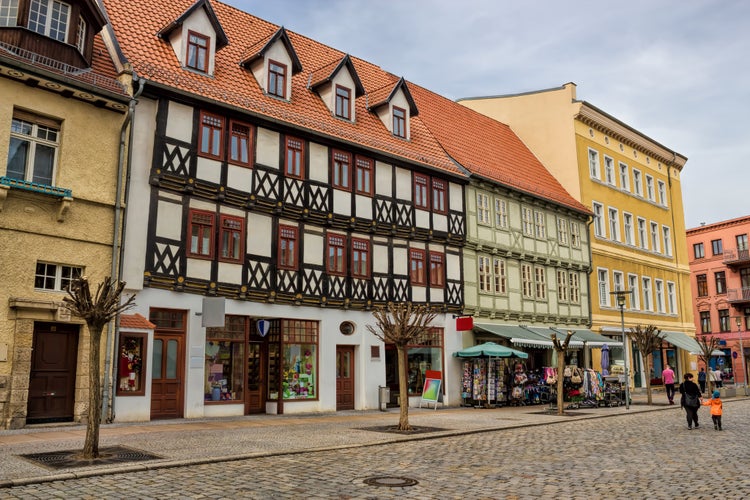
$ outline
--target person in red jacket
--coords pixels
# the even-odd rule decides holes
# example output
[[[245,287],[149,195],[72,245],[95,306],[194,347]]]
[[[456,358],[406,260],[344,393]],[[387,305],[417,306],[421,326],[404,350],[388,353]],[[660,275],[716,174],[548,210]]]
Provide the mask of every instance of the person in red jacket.
[[[722,424],[723,404],[720,398],[720,394],[718,390],[715,390],[712,395],[712,398],[708,400],[703,402],[702,405],[710,407],[710,412],[714,425],[714,429],[721,431],[722,429]]]

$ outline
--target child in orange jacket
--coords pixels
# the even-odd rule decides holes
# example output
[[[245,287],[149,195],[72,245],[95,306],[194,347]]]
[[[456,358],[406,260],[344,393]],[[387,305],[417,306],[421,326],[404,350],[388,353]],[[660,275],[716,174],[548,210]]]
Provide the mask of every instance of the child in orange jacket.
[[[722,429],[722,422],[721,422],[723,411],[723,405],[721,400],[719,391],[715,390],[712,395],[712,398],[708,400],[703,402],[702,405],[706,406],[710,406],[710,412],[714,425],[714,429],[721,431]]]

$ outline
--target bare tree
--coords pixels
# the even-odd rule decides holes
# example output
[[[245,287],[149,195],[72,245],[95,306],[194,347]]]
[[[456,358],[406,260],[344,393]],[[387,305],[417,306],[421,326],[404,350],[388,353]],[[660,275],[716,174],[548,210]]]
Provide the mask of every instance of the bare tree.
[[[652,353],[660,347],[666,334],[662,334],[662,331],[653,325],[644,326],[639,324],[631,328],[627,334],[632,340],[636,348],[640,353],[645,363],[645,374],[647,394],[647,404],[652,405],[652,398],[651,379],[650,375],[653,364]]]
[[[557,354],[557,415],[563,415],[564,411],[564,378],[565,358],[568,348],[569,343],[574,333],[572,330],[568,330],[565,339],[561,341],[554,332],[551,337],[554,349]]]
[[[134,305],[135,296],[131,295],[124,303],[120,303],[120,297],[125,286],[124,282],[113,282],[111,277],[107,277],[97,287],[96,295],[92,297],[88,277],[82,276],[73,281],[67,290],[68,297],[63,298],[64,306],[73,314],[80,317],[86,322],[89,332],[89,402],[87,428],[82,458],[91,459],[99,457],[99,430],[101,421],[102,391],[100,363],[100,349],[102,332],[104,328],[117,314],[130,308]]]
[[[377,328],[367,324],[367,329],[383,342],[395,344],[397,350],[400,404],[400,415],[398,429],[403,431],[412,430],[408,420],[408,374],[405,353],[407,345],[415,343],[417,339],[428,331],[430,323],[438,315],[427,305],[416,305],[409,302],[402,302],[396,303],[390,302],[384,307],[376,307],[373,312]]]
[[[712,335],[702,335],[698,336],[695,336],[701,351],[698,355],[698,359],[704,363],[706,367],[707,377],[706,375],[708,392],[710,395],[716,386],[713,375],[710,372],[709,360],[713,352],[717,347],[720,339]]]

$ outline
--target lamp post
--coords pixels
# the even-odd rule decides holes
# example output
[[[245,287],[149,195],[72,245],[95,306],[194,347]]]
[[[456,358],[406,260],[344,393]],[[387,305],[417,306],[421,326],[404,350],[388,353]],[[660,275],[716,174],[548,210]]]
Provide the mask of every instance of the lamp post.
[[[628,290],[617,290],[619,291],[609,292],[616,297],[616,301],[621,313],[621,325],[622,339],[624,358],[625,391],[625,396],[626,410],[629,410],[630,401],[629,378],[629,368],[630,364],[629,357],[629,352],[624,322],[624,310],[626,302],[626,296],[632,294],[632,291]]]
[[[743,391],[744,395],[747,395],[747,375],[743,344],[742,331],[742,325],[741,316],[736,317],[736,322],[738,329],[738,333],[740,352],[740,359],[742,364],[743,376]]]

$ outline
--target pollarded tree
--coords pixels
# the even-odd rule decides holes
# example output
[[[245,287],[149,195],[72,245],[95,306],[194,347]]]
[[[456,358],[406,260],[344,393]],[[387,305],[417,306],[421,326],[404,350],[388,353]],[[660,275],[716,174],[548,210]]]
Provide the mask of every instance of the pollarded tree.
[[[100,352],[102,331],[107,324],[120,313],[134,306],[135,296],[130,296],[125,302],[120,303],[122,292],[125,286],[124,282],[113,282],[110,276],[97,286],[96,294],[92,297],[88,277],[82,276],[73,281],[67,290],[68,297],[63,298],[64,307],[73,314],[80,317],[86,322],[89,332],[89,402],[87,428],[82,458],[91,459],[99,457],[99,430],[101,421],[102,391],[100,363]]]
[[[706,365],[708,394],[712,393],[716,386],[716,382],[710,372],[709,360],[715,350],[719,344],[719,338],[712,335],[703,335],[695,336],[701,351],[698,355],[698,359]]]
[[[407,346],[414,343],[429,330],[430,324],[438,314],[427,305],[417,305],[407,302],[389,303],[384,307],[376,307],[373,311],[376,327],[367,324],[367,329],[383,342],[394,344],[397,350],[400,404],[400,415],[398,429],[402,431],[412,430],[408,420],[408,374],[405,354]]]
[[[640,353],[646,365],[645,367],[647,396],[647,404],[652,405],[652,400],[651,379],[650,375],[653,364],[652,354],[655,350],[659,349],[666,334],[662,334],[662,331],[653,325],[644,326],[639,324],[631,328],[627,334],[632,340],[636,348]]]
[[[559,340],[554,332],[551,337],[554,349],[557,355],[557,415],[563,415],[564,411],[563,407],[564,405],[564,378],[565,358],[569,344],[574,332],[569,329],[564,340]]]

